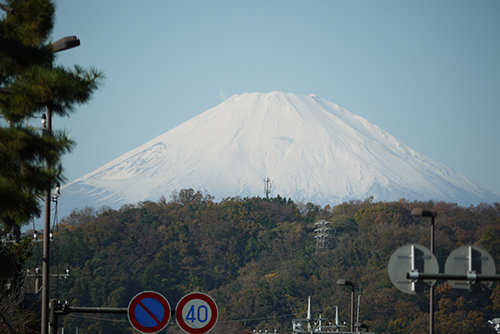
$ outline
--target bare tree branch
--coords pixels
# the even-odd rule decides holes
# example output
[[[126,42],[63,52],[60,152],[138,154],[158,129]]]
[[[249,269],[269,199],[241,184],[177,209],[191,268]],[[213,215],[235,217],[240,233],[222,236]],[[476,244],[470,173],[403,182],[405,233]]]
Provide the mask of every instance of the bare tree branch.
[[[7,325],[13,334],[16,334],[16,332],[8,321],[5,317],[1,311],[0,312],[0,317]]]

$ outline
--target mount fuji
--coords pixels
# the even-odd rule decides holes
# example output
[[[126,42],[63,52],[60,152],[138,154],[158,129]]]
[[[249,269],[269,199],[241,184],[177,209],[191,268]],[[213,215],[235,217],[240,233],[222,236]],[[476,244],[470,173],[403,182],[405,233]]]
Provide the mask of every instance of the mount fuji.
[[[271,179],[271,196],[279,195],[297,201],[336,205],[346,200],[361,199],[373,196],[376,201],[405,199],[414,200],[439,200],[467,205],[483,202],[500,202],[500,195],[474,183],[451,169],[417,152],[367,120],[315,95],[297,95],[290,93],[273,92],[234,95],[221,104],[202,113],[197,116],[67,185],[62,190],[59,211],[68,215],[73,208],[109,206],[113,208],[148,200],[156,201],[162,196],[168,197],[173,191],[190,188],[208,193],[216,198],[264,196],[264,179]]]

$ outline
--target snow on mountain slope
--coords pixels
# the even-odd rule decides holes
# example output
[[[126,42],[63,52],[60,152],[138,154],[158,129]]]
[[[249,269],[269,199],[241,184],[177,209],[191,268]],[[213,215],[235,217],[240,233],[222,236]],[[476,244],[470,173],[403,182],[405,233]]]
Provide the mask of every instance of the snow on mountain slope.
[[[464,205],[500,201],[500,196],[474,183],[447,167],[413,150],[383,130],[333,103],[321,99],[315,95],[301,96],[290,93],[272,92],[267,94],[249,93],[233,96],[224,102],[112,161],[93,172],[78,179],[64,187],[60,205],[66,215],[75,207],[107,205],[116,208],[124,204],[132,204],[146,200],[156,200],[163,196],[167,197],[175,190],[191,188],[209,193],[217,199],[236,196],[263,196],[264,178],[270,178],[272,182],[272,196],[290,197],[295,201],[310,201],[316,204],[335,204],[352,199],[364,199],[372,195],[377,200],[419,199],[424,200],[444,200]]]

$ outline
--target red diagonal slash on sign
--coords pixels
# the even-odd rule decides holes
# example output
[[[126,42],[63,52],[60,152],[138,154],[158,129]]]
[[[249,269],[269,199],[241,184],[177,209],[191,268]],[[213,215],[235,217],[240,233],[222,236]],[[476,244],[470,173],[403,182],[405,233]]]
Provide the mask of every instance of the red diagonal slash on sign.
[[[158,323],[162,322],[159,320],[158,319],[150,310],[150,309],[143,304],[142,300],[138,301],[138,304],[143,307],[144,310]]]
[[[130,322],[133,327],[140,332],[148,334],[152,333],[156,333],[164,329],[167,325],[170,319],[171,313],[171,308],[166,298],[157,292],[151,291],[148,291],[137,294],[131,301],[129,305],[127,314]]]

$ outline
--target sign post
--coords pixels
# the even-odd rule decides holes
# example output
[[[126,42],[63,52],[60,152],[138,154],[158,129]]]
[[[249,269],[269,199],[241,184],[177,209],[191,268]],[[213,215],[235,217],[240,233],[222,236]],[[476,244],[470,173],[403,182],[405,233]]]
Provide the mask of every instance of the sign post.
[[[157,333],[164,329],[167,325],[170,319],[171,313],[171,309],[167,299],[162,295],[153,291],[146,291],[138,294],[131,300],[127,310],[127,314],[130,324],[138,331],[142,333]]]
[[[218,318],[218,309],[214,300],[206,294],[198,292],[194,292],[184,296],[178,303],[176,307],[176,317],[178,325],[183,331],[189,334],[201,334],[208,333],[216,325]]]
[[[407,273],[439,273],[439,267],[437,259],[431,251],[425,247],[417,244],[408,244],[397,249],[392,255],[389,261],[388,270],[391,281],[398,289],[408,294],[414,294],[421,293],[426,285],[433,286],[437,280],[425,281],[414,280],[407,277]]]
[[[476,279],[477,275],[496,275],[496,267],[492,256],[484,249],[478,246],[462,246],[452,252],[447,259],[445,265],[445,274],[468,275],[470,279],[465,281],[461,280],[448,280],[448,282],[453,288],[475,290],[480,290],[483,288],[490,288],[494,281],[479,281]]]

